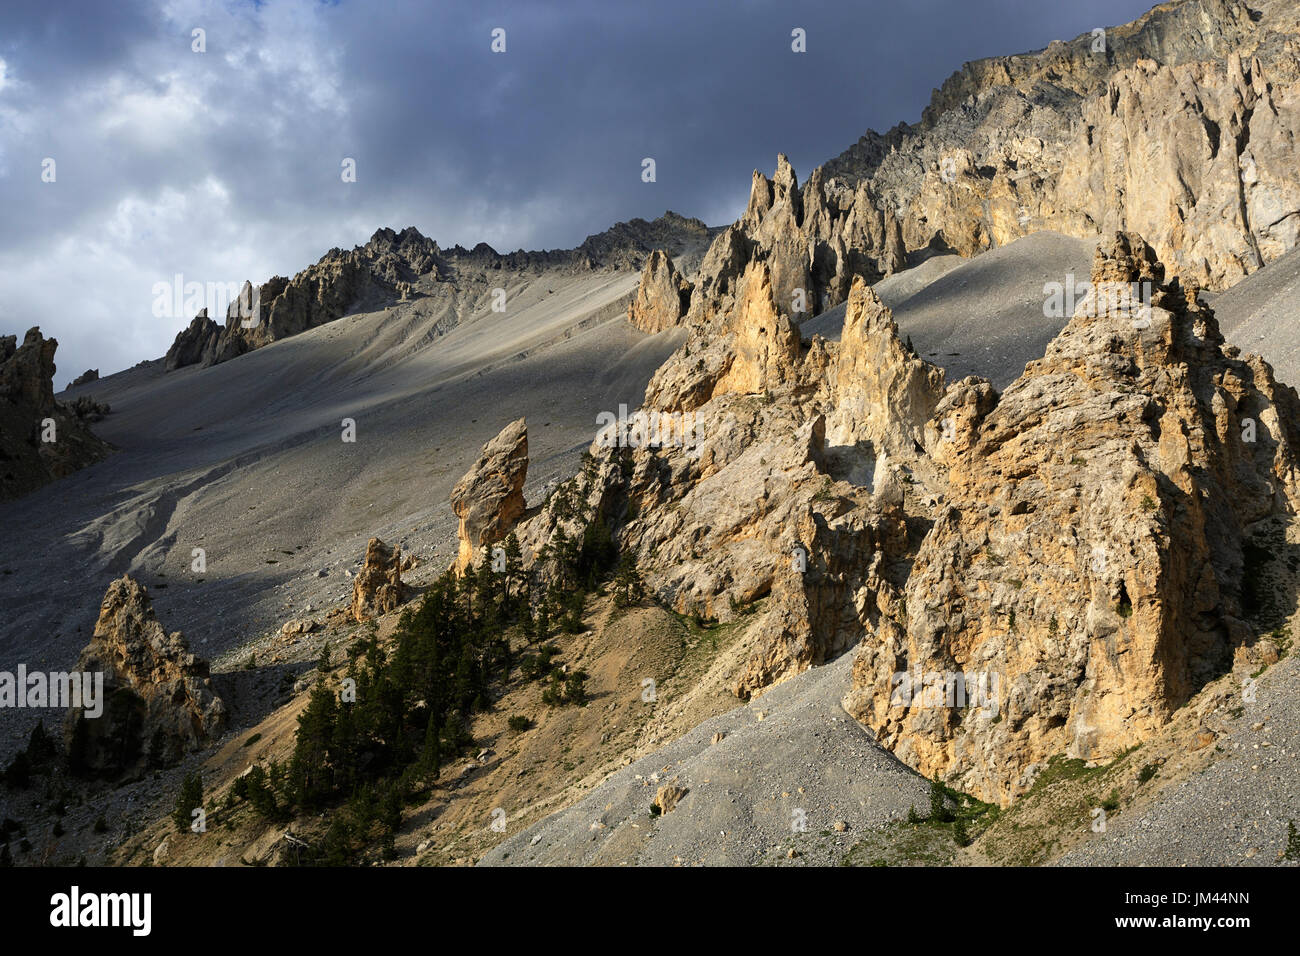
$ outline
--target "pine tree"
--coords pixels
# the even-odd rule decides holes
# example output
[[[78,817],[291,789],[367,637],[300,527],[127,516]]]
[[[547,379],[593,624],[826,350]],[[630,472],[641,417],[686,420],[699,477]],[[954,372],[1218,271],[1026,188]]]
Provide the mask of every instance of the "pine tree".
[[[630,552],[624,552],[619,559],[614,579],[614,600],[616,605],[621,607],[637,603],[643,597],[644,589],[636,564],[635,559]]]
[[[386,791],[380,803],[381,850],[384,857],[391,860],[396,857],[395,842],[395,837],[401,825],[403,796],[398,785],[394,785]]]
[[[506,619],[513,620],[517,617],[520,603],[520,593],[523,583],[522,558],[522,550],[516,533],[512,531],[506,538],[504,546],[506,565],[505,577]]]
[[[299,717],[297,737],[288,775],[288,791],[293,802],[304,807],[314,807],[329,798],[333,792],[331,752],[337,715],[337,703],[334,694],[321,681],[314,687],[307,706]]]
[[[438,779],[440,775],[441,751],[439,736],[439,728],[435,720],[435,716],[431,714],[426,725],[425,738],[420,760],[420,771],[425,780],[430,781]]]
[[[945,790],[939,780],[931,781],[930,797],[930,822],[935,823],[948,822],[952,820],[952,815],[947,806]]]
[[[172,815],[173,822],[178,832],[185,832],[190,830],[193,820],[193,810],[202,806],[203,794],[201,772],[185,775]]]

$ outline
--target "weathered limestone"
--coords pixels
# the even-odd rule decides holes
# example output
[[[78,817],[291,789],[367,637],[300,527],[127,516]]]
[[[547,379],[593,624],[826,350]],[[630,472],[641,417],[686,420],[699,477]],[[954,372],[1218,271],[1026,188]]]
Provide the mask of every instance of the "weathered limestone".
[[[504,538],[525,510],[523,491],[528,465],[527,427],[525,419],[520,418],[504,427],[500,433],[485,445],[479,459],[456,484],[450,496],[453,509],[459,520],[458,534],[459,546],[455,569],[459,574],[476,561],[480,549]]]
[[[103,714],[88,718],[86,709],[70,709],[65,720],[64,735],[71,765],[76,772],[114,777],[176,762],[186,753],[207,746],[225,729],[227,718],[225,703],[212,691],[207,663],[191,653],[181,632],[167,634],[157,619],[145,589],[127,575],[112,582],[105,595],[90,644],[80,654],[77,671],[103,674]]]

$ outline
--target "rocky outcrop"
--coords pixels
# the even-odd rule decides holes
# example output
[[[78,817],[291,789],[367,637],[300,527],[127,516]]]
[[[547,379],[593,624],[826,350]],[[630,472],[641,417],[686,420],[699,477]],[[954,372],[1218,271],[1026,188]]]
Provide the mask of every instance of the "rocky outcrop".
[[[670,257],[661,250],[655,250],[646,262],[635,297],[628,307],[628,319],[634,327],[649,334],[656,334],[678,325],[688,311],[692,286],[676,269]]]
[[[1294,248],[1300,232],[1300,188],[1294,176],[1294,140],[1300,128],[1300,22],[1292,4],[1271,0],[1249,5],[1241,0],[1184,0],[1160,5],[1134,23],[1054,44],[1039,52],[967,63],[936,92],[921,122],[882,134],[871,132],[821,170],[838,190],[865,190],[883,211],[896,210],[907,251],[937,249],[970,255],[1045,228],[1087,239],[1118,230],[1139,230],[1178,274],[1218,290]],[[884,248],[871,237],[863,249],[873,253]]]
[[[1117,235],[1099,247],[1090,293],[1041,360],[1032,363],[998,400],[978,379],[959,383],[941,401],[928,434],[948,467],[945,500],[916,557],[904,591],[861,645],[847,707],[902,759],[929,777],[937,774],[985,800],[1007,803],[1025,789],[1048,758],[1060,754],[1102,761],[1144,740],[1201,686],[1230,667],[1234,654],[1265,624],[1258,583],[1283,556],[1286,525],[1300,503],[1300,402],[1292,388],[1276,383],[1266,362],[1225,345],[1212,312],[1189,286],[1167,281],[1153,249],[1137,236]],[[990,699],[954,700],[958,674],[968,690],[981,687]],[[935,678],[936,695],[898,693]]]
[[[646,588],[680,613],[740,623],[737,658],[715,676],[743,698],[853,647],[876,608],[870,596],[882,581],[902,583],[907,554],[918,544],[903,509],[909,460],[918,458],[926,420],[942,394],[942,372],[916,358],[898,341],[896,324],[861,281],[854,287],[841,344],[815,337],[804,349],[794,322],[777,307],[769,262],[758,258],[725,283],[734,289],[725,308],[688,326],[687,339],[649,382],[641,411],[624,427],[607,427],[592,445],[590,464],[517,529],[526,564],[540,561],[560,532],[571,541],[592,521],[610,527],[620,548],[635,555]],[[846,431],[840,447],[831,447],[828,410]],[[763,215],[771,188],[759,183],[754,208]],[[709,255],[722,262],[718,249],[743,247],[724,236]],[[789,181],[774,191],[789,203]],[[883,464],[897,450],[897,464]],[[868,395],[881,404],[868,410]],[[872,485],[879,474],[892,478]]]
[[[772,299],[778,313],[796,324],[845,300],[855,276],[874,282],[906,266],[901,230],[892,210],[881,207],[865,183],[854,189],[826,179],[818,168],[801,188],[788,158],[781,154],[772,179],[754,170],[749,201],[743,217],[718,235],[701,263],[686,320],[689,324],[706,323],[733,310],[740,280],[755,263],[765,264],[772,289]]]
[[[502,431],[485,445],[478,460],[455,485],[449,497],[458,520],[458,555],[454,566],[457,573],[462,572],[477,560],[481,549],[503,539],[525,511],[523,491],[528,465],[527,422],[522,417],[505,426]]]
[[[194,318],[186,328],[179,333],[164,358],[164,370],[171,371],[181,367],[197,364],[213,364],[207,358],[211,355],[215,355],[216,346],[222,335],[222,329],[208,315],[208,311],[205,307]]]
[[[332,249],[316,263],[289,279],[277,275],[256,289],[247,281],[227,310],[224,327],[212,320],[204,308],[177,337],[165,359],[167,371],[190,365],[210,366],[365,308],[375,308],[409,297],[411,284],[422,276],[439,277],[441,254],[437,244],[410,227],[398,233],[391,229],[379,229],[366,244],[347,251]]]
[[[55,401],[53,386],[57,340],[44,338],[38,328],[31,328],[20,346],[15,336],[0,337],[0,499],[22,495],[107,456],[112,448],[90,432],[86,425],[108,413],[108,406],[83,397],[69,407]]]
[[[892,315],[868,285],[857,277],[848,298],[845,321],[835,361],[830,366],[830,384],[834,402],[827,419],[827,442],[834,447],[859,446],[865,442],[872,450],[873,466],[887,455],[899,461],[917,461],[925,450],[925,430],[945,392],[943,371],[911,353],[901,341]]]
[[[738,624],[735,655],[709,675],[743,698],[857,645],[853,686],[845,706],[906,763],[988,800],[1009,803],[1056,753],[1101,760],[1146,738],[1266,626],[1262,581],[1285,554],[1285,531],[1297,504],[1300,401],[1261,361],[1226,346],[1196,288],[1169,280],[1152,247],[1135,236],[1115,235],[1098,251],[1088,295],[1064,331],[1002,396],[978,377],[953,383],[901,343],[891,315],[862,280],[851,286],[841,340],[788,347],[793,324],[775,308],[767,262],[747,263],[724,310],[689,327],[686,341],[650,381],[637,425],[604,430],[585,469],[517,529],[526,563],[546,562],[549,544],[599,520],[635,558],[647,590],[679,612]],[[918,693],[899,698],[905,674]],[[768,208],[762,187],[754,209]]]
[[[688,792],[686,788],[674,785],[659,787],[652,805],[657,815],[663,815],[671,812]]]
[[[378,538],[371,538],[368,543],[363,564],[354,581],[351,611],[354,621],[365,622],[395,609],[408,597],[408,588],[401,579],[403,560],[400,548],[391,548]]]
[[[797,330],[787,317],[779,313],[775,305],[772,273],[766,263],[755,263],[748,268],[742,280],[736,304],[722,328],[730,340],[725,347],[731,360],[713,387],[711,397],[732,393],[743,394],[760,394],[796,381],[800,342]]]
[[[103,713],[93,717],[88,710],[72,708],[65,718],[64,734],[71,767],[78,773],[114,777],[142,772],[145,768],[171,765],[187,753],[208,746],[226,728],[227,712],[223,701],[212,691],[207,663],[191,653],[180,631],[167,634],[157,619],[145,589],[128,575],[113,581],[105,594],[90,644],[82,652],[76,669],[82,673],[103,674]]]
[[[69,387],[74,387],[93,382],[99,380],[99,373],[98,369],[89,369],[72,380]]]
[[[88,395],[81,395],[63,407],[81,422],[86,423],[98,422],[108,415],[111,409],[108,403],[101,402]]]
[[[765,261],[751,262],[735,281],[735,295],[729,295],[726,311],[707,321],[692,322],[686,344],[663,365],[648,385],[644,407],[667,412],[691,412],[723,394],[758,394],[799,381],[800,340],[797,328],[776,306],[770,269]]]

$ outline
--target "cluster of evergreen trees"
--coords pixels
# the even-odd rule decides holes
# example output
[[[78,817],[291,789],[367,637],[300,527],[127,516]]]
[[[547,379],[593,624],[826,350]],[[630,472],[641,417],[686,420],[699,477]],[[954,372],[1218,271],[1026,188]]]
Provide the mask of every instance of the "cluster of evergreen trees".
[[[48,773],[59,753],[54,741],[46,732],[42,722],[37,722],[30,735],[27,747],[17,753],[8,766],[0,774],[0,782],[10,789],[24,789],[29,786],[33,774]]]
[[[474,742],[468,730],[473,714],[489,709],[518,666],[519,679],[549,681],[542,697],[552,705],[585,703],[585,672],[565,672],[552,664],[557,649],[545,643],[537,654],[515,661],[509,637],[512,628],[534,645],[559,630],[580,632],[586,595],[612,575],[618,554],[608,527],[600,520],[587,523],[581,535],[570,538],[560,529],[537,565],[549,568],[549,583],[523,572],[519,543],[512,534],[503,545],[504,561],[488,558],[459,577],[449,572],[432,584],[417,607],[404,610],[387,651],[373,635],[352,645],[344,671],[322,658],[319,678],[299,722],[294,753],[287,766],[256,767],[237,781],[234,793],[266,818],[284,823],[298,813],[331,812],[331,822],[323,841],[297,855],[302,864],[345,865],[358,862],[368,847],[377,846],[391,859],[404,805],[430,787],[444,761],[457,757]]]

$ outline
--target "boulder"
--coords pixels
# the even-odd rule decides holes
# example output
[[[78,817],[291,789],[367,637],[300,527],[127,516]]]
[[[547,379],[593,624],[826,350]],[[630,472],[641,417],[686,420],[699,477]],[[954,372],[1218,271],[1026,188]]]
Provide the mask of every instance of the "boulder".
[[[395,609],[406,599],[408,589],[401,579],[402,557],[400,548],[389,548],[380,538],[371,538],[368,543],[362,567],[355,576],[351,609],[353,620],[364,622]]]
[[[659,788],[652,805],[658,809],[660,815],[665,815],[673,810],[688,791],[684,788],[672,784]]]
[[[281,632],[282,636],[287,637],[295,637],[313,632],[317,626],[317,622],[311,619],[295,619],[286,622],[282,627]]]

